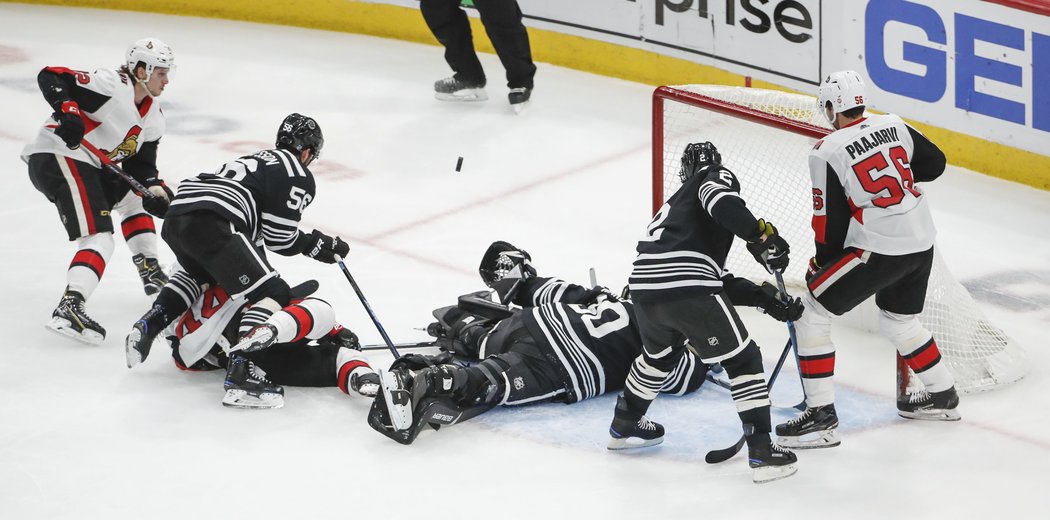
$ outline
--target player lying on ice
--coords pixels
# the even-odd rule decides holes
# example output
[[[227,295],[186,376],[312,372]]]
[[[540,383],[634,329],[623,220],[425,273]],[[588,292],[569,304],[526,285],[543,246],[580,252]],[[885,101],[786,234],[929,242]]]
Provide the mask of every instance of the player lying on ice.
[[[479,271],[486,284],[496,291],[502,305],[489,300],[487,291],[461,296],[457,305],[433,311],[438,321],[427,328],[445,352],[437,356],[407,355],[394,362],[387,372],[380,371],[382,391],[376,396],[367,420],[374,429],[402,444],[411,444],[426,424],[436,428],[464,421],[500,405],[513,406],[555,401],[568,404],[622,389],[632,362],[641,353],[642,347],[631,300],[615,296],[602,287],[589,289],[554,278],[537,277],[528,253],[506,242],[494,242],[485,253]],[[727,275],[724,281],[733,304],[759,307],[778,320],[797,319],[803,307],[798,299],[783,304],[774,287]],[[700,388],[709,369],[691,349],[667,378],[660,392],[678,396]],[[453,359],[479,362],[468,367],[453,363]]]
[[[337,324],[332,307],[325,301],[310,296],[318,287],[317,281],[308,281],[291,289],[292,299],[289,305],[269,316],[250,306],[244,297],[231,298],[221,286],[207,287],[188,309],[165,330],[176,366],[183,370],[206,371],[226,368],[224,405],[239,408],[278,408],[283,406],[283,385],[310,387],[338,387],[345,393],[355,392],[370,398],[378,392],[378,377],[361,355],[359,342],[355,334]],[[252,341],[261,337],[266,341]]]

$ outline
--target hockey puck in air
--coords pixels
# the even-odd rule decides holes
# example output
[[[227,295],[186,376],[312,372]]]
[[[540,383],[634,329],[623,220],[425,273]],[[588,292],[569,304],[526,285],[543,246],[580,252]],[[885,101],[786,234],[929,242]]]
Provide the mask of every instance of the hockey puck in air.
[[[460,156],[457,161],[455,169],[456,172],[460,172],[463,162],[463,158],[464,157]]]

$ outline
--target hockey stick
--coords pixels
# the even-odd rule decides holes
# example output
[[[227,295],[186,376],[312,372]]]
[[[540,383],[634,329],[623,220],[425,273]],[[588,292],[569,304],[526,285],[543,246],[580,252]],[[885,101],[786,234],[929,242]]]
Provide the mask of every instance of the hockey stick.
[[[344,263],[342,259],[338,254],[334,257],[343,273],[351,285],[365,309],[381,335],[386,345],[397,359],[401,357],[397,349],[383,328],[362,292]]]
[[[419,342],[415,343],[395,343],[394,347],[408,350],[412,349],[431,348],[438,347],[437,342]],[[390,348],[387,344],[372,344],[364,345],[359,349],[362,351],[385,350]]]
[[[806,402],[805,389],[802,378],[798,355],[798,346],[795,327],[793,321],[789,320],[786,322],[789,334],[789,339],[796,361],[796,365],[799,369],[799,377],[803,392],[803,400],[792,407],[796,409],[804,412],[806,408]],[[775,271],[774,273],[778,287],[782,298],[785,303],[790,302],[790,297],[786,291],[785,285],[781,271]]]
[[[100,161],[104,170],[108,171],[117,175],[126,181],[135,192],[142,197],[152,199],[159,197],[155,194],[150,192],[147,188],[117,165],[104,153],[84,138],[81,144],[84,148],[97,157]]]
[[[735,456],[742,448],[745,443],[745,436],[741,435],[737,442],[732,446],[726,448],[709,451],[705,457],[705,461],[710,464],[715,464],[723,462]],[[776,379],[786,360],[788,354],[792,347],[792,341],[789,339],[784,348],[772,373],[771,374],[767,384],[767,390],[771,389]]]

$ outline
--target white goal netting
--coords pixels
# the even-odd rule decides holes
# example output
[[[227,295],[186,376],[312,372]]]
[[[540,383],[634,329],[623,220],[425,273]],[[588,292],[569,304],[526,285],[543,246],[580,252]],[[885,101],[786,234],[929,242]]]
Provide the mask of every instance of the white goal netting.
[[[817,139],[831,130],[823,116],[817,112],[815,97],[760,89],[706,85],[661,87],[654,93],[653,192],[654,212],[680,185],[678,174],[681,155],[687,143],[701,141],[712,141],[722,154],[724,164],[741,179],[743,197],[753,213],[774,223],[792,247],[792,261],[784,277],[787,284],[798,289],[803,288],[806,262],[814,253],[813,236],[810,221],[812,214],[811,186],[808,167],[808,153]],[[941,256],[936,253],[921,321],[934,334],[944,360],[956,379],[957,389],[961,391],[987,390],[1013,382],[1023,377],[1027,370],[1024,351],[985,317],[964,287],[953,277]],[[726,266],[733,273],[759,282],[773,279],[753,260],[741,243],[731,250]],[[852,324],[873,331],[877,329],[875,306],[870,300],[851,316]]]

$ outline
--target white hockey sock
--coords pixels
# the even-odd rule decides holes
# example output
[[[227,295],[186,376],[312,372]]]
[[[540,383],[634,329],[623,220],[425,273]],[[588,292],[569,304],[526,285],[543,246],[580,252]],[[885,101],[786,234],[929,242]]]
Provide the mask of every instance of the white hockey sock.
[[[156,259],[158,255],[157,235],[152,217],[146,213],[142,213],[137,215],[133,215],[123,220],[121,224],[122,231],[128,247],[132,255],[141,254],[148,258]]]
[[[879,324],[881,333],[892,342],[911,369],[930,392],[940,392],[954,386],[954,379],[941,359],[940,353],[932,334],[924,327],[915,315],[904,315],[881,310]]]
[[[157,237],[154,219],[142,207],[141,198],[129,190],[129,193],[114,206],[113,210],[122,216],[121,230],[129,249],[133,255],[142,253],[145,257],[157,259],[158,255]]]
[[[83,237],[77,240],[78,250],[74,256],[67,271],[67,285],[69,289],[80,293],[87,300],[97,286],[114,249],[114,242],[112,233],[104,232]]]
[[[338,386],[343,393],[349,394],[350,386],[349,382],[352,375],[359,375],[369,373],[373,373],[374,371],[364,358],[361,352],[351,349],[343,347],[338,350],[336,358],[336,374]]]
[[[328,303],[316,298],[307,298],[299,302],[292,304],[275,313],[266,321],[277,328],[277,343],[288,343],[298,341],[302,339],[318,339],[329,333],[335,325],[334,311]]]
[[[835,360],[835,347],[831,340],[831,316],[813,297],[808,290],[802,297],[805,308],[803,315],[795,324],[798,353],[798,363],[806,398],[807,406],[814,407],[827,405],[834,402],[834,384],[833,380]]]

